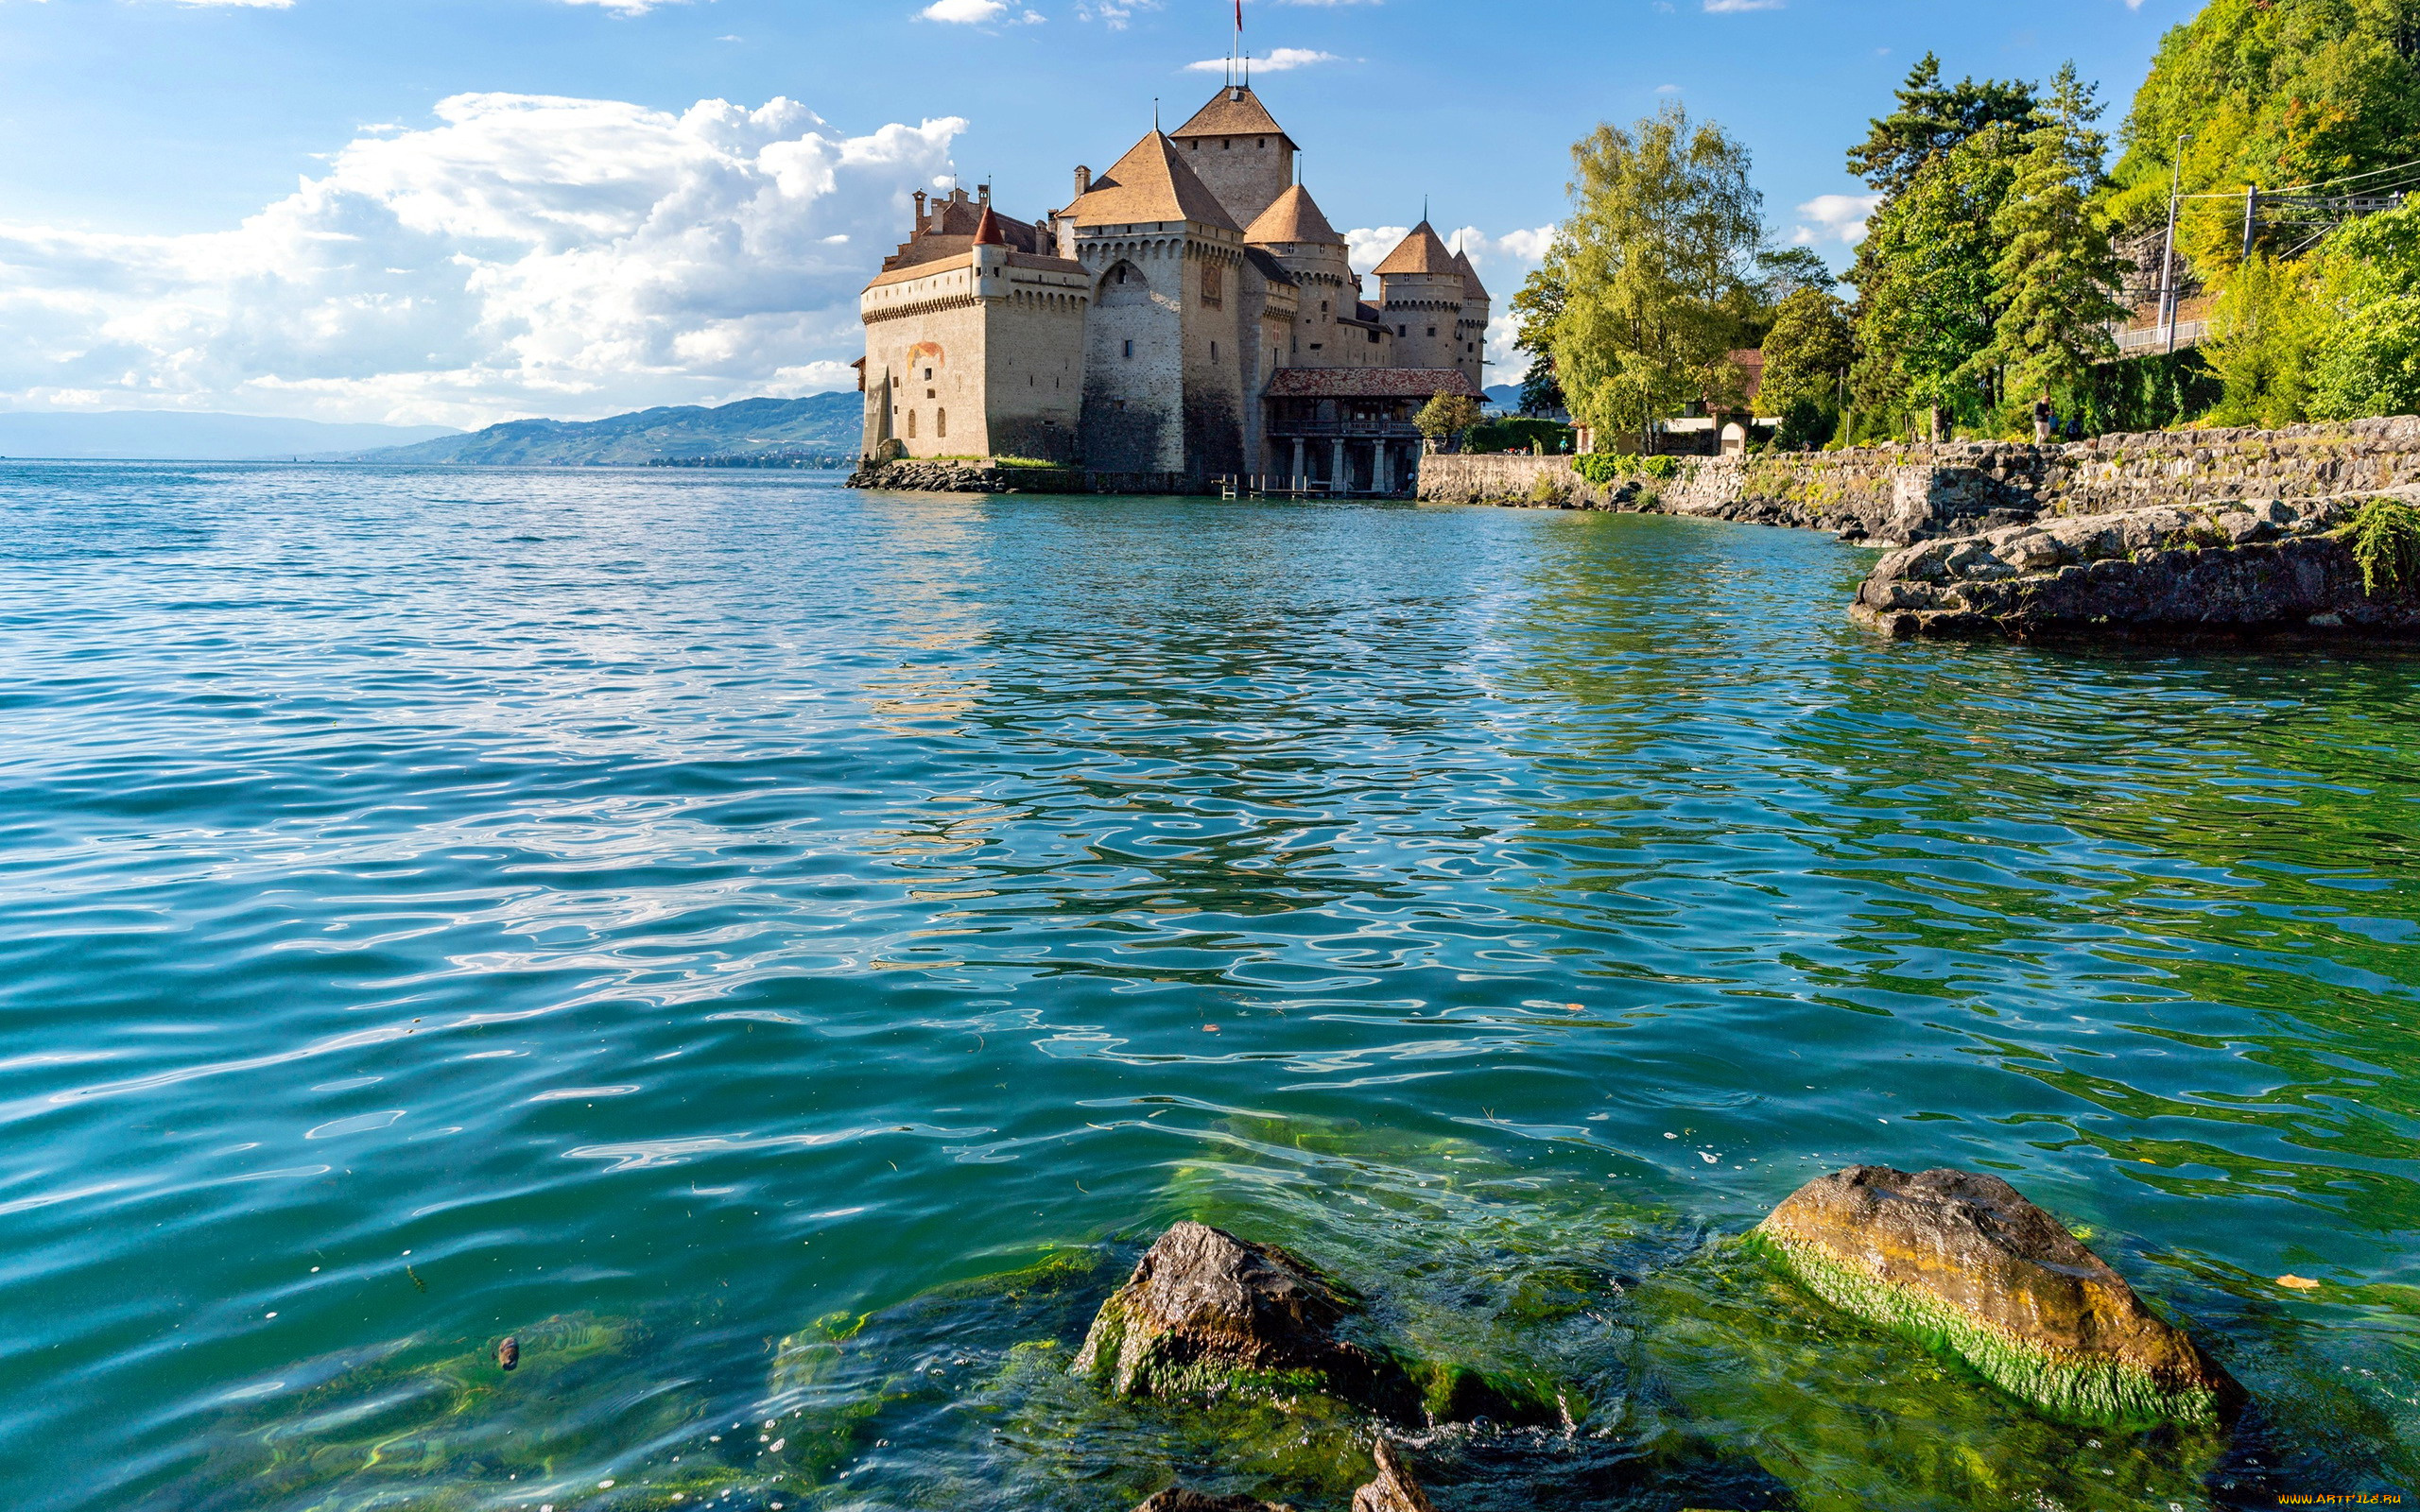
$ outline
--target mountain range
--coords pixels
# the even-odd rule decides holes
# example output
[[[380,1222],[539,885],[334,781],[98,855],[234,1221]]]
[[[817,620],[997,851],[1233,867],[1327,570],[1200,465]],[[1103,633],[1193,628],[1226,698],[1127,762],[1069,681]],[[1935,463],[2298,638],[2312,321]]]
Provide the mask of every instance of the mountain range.
[[[719,406],[663,406],[586,422],[534,419],[503,422],[479,431],[354,454],[344,459],[385,464],[471,464],[541,466],[640,466],[664,460],[815,455],[847,459],[858,454],[862,431],[862,397],[853,390],[789,399],[752,399]]]

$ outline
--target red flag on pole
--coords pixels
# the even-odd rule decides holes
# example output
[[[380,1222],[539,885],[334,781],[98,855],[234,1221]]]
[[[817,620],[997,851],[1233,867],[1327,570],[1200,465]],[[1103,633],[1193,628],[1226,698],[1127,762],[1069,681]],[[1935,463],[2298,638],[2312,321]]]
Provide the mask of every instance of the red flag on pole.
[[[1243,28],[1243,0],[1236,0],[1236,27],[1238,32]]]

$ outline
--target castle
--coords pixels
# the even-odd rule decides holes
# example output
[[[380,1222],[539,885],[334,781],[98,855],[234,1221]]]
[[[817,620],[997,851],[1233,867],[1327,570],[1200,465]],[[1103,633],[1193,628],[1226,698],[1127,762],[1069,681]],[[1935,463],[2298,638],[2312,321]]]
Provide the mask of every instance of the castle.
[[[1393,492],[1409,487],[1422,445],[1411,418],[1433,394],[1479,395],[1490,300],[1467,257],[1448,249],[1425,219],[1376,268],[1379,301],[1366,303],[1345,243],[1295,177],[1297,147],[1248,85],[1230,84],[1173,134],[1155,129],[1099,177],[1077,167],[1072,202],[1028,224],[996,212],[989,190],[915,197],[914,228],[860,296],[868,352],[859,368],[869,456],[1021,456],[1114,473],[1209,477],[1258,474],[1343,492]]]

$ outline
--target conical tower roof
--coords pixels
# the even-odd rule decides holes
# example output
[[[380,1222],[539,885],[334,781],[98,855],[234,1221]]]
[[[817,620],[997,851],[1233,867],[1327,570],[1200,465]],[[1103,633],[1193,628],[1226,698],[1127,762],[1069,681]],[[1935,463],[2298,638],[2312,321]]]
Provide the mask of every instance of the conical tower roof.
[[[1462,275],[1466,299],[1488,300],[1490,296],[1465,252],[1456,251],[1454,260],[1456,267]]]
[[[1300,148],[1282,129],[1249,85],[1233,85],[1223,88],[1187,122],[1171,134],[1175,139],[1277,135],[1288,147]]]
[[[1245,232],[1247,242],[1258,245],[1280,244],[1316,244],[1344,246],[1347,240],[1334,230],[1306,189],[1298,183],[1288,188]]]
[[[1155,129],[1142,140],[1104,174],[1094,180],[1090,190],[1076,200],[1068,212],[1078,226],[1150,221],[1190,220],[1232,231],[1241,232],[1209,190],[1183,162],[1168,135]]]
[[[1425,219],[1373,270],[1380,276],[1436,274],[1457,274],[1456,256],[1436,233],[1429,222]]]
[[[973,237],[973,246],[1006,245],[1006,239],[997,218],[988,203],[982,207],[981,215]]]

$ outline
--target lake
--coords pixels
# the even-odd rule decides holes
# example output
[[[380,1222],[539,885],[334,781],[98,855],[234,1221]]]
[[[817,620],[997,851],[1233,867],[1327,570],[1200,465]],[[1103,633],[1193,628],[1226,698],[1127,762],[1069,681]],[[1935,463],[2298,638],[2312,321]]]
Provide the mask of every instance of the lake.
[[[1376,1333],[1554,1384],[1566,1420],[1419,1434],[1409,1452],[1441,1508],[2254,1507],[2291,1494],[2420,1489],[2420,679],[2408,654],[1892,644],[1855,630],[1842,610],[1874,555],[1818,535],[1663,518],[1392,505],[851,493],[820,474],[0,464],[0,1502],[12,1508],[1087,1508],[1118,1512],[1176,1478],[1340,1512],[1369,1466],[1352,1424],[1106,1401],[1066,1369],[1091,1312],[1159,1228],[1193,1216],[1312,1257],[1367,1296]],[[2066,1221],[2248,1384],[2258,1405],[2233,1438],[2058,1428],[1912,1346],[1832,1314],[1725,1244],[1808,1177],[1858,1161],[1993,1171]]]

